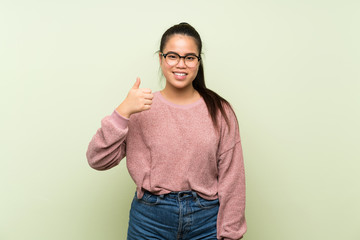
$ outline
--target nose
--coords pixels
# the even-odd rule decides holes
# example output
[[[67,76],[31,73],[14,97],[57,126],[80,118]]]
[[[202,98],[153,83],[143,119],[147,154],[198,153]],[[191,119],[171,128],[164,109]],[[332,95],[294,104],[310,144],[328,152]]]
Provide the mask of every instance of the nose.
[[[177,65],[177,67],[186,68],[185,59],[184,57],[180,57],[179,61]]]

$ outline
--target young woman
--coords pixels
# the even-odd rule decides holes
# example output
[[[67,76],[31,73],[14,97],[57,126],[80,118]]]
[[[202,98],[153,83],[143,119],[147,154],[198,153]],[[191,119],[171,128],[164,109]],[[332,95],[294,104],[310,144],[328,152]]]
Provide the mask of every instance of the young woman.
[[[128,240],[159,239],[164,240],[181,239],[185,240],[208,239],[234,240],[242,238],[246,230],[245,213],[245,180],[242,149],[237,119],[229,103],[217,94],[205,87],[203,64],[201,59],[202,41],[197,31],[188,23],[181,23],[168,29],[162,36],[159,52],[159,59],[162,72],[166,80],[165,89],[154,93],[149,89],[141,89],[139,77],[125,99],[112,113],[101,121],[101,125],[89,144],[87,152],[87,158],[90,166],[98,170],[105,170],[116,166],[126,156],[127,168],[137,187],[130,211],[128,234]]]

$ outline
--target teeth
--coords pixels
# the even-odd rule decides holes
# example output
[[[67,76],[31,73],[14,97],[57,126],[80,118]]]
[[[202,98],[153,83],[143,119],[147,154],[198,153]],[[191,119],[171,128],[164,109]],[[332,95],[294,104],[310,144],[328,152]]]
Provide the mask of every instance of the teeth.
[[[181,76],[185,76],[187,74],[183,73],[173,73],[176,75]]]

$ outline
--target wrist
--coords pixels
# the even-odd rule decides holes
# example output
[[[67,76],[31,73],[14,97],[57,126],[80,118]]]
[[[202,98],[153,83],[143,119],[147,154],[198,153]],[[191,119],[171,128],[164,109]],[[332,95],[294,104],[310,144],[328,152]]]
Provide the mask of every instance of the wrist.
[[[117,112],[122,116],[126,118],[130,118],[130,117],[132,113],[128,110],[127,110],[126,106],[123,105],[123,103],[119,105],[116,109]]]

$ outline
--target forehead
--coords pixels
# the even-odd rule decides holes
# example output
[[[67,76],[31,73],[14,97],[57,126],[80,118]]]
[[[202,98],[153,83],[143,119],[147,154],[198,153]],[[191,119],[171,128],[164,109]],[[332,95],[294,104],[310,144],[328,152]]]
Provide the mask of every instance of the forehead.
[[[196,43],[194,38],[190,36],[178,34],[174,34],[176,35],[171,36],[166,43],[164,48],[164,52],[172,51],[181,54],[193,53],[198,54],[198,47]]]

